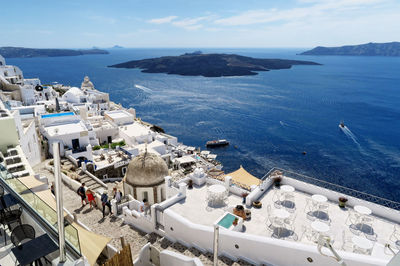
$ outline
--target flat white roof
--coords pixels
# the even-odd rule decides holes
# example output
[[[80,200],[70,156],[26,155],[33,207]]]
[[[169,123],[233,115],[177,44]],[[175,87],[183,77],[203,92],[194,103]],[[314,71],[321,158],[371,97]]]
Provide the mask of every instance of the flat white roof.
[[[114,119],[127,118],[127,117],[132,118],[133,118],[133,115],[129,113],[124,110],[116,110],[114,111],[110,111],[105,113],[105,114]]]
[[[136,137],[143,136],[151,134],[151,130],[150,130],[144,126],[138,123],[128,124],[130,125],[121,126],[120,129],[121,131],[130,137]]]
[[[62,124],[58,125],[50,126],[44,128],[45,130],[50,136],[63,135],[78,133],[82,132],[87,131],[87,129],[82,122],[72,122],[70,123]]]
[[[175,160],[179,162],[179,164],[189,163],[196,162],[196,158],[195,160],[192,156],[182,156],[184,157],[175,158]]]

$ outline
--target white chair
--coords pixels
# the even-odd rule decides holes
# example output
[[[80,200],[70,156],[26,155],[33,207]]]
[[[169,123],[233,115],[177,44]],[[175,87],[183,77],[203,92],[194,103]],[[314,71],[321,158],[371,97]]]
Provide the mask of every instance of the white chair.
[[[398,249],[400,250],[400,226],[398,225],[394,225],[394,229],[393,232],[390,237],[389,240],[393,242]]]
[[[375,242],[373,242],[373,244],[372,248],[368,249],[364,249],[359,247],[355,245],[353,245],[353,252],[356,253],[362,254],[369,255],[372,253],[373,248],[375,244]]]
[[[345,230],[343,230],[342,233],[342,244],[341,249],[345,251],[353,251],[353,245],[352,241],[351,236],[345,233]]]
[[[357,224],[357,223],[360,219],[360,215],[356,212],[351,209],[350,210],[349,208],[348,213],[349,211],[348,216],[345,222],[346,225]]]
[[[297,215],[295,212],[295,214],[288,218],[284,219],[284,223],[286,224],[288,229],[294,232],[294,223]]]
[[[311,241],[312,237],[312,232],[310,228],[306,226],[303,225],[302,228],[302,234],[300,238],[299,237],[300,242],[302,240],[304,236],[308,239],[307,240]]]
[[[317,206],[317,204],[310,198],[306,198],[306,200],[305,213],[312,212],[316,210]]]

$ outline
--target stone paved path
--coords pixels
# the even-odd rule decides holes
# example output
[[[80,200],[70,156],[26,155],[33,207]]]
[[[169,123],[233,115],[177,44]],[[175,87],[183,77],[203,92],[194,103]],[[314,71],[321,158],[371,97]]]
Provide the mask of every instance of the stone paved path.
[[[156,234],[147,235],[133,227],[124,223],[123,220],[117,217],[107,216],[103,219],[101,209],[94,208],[90,209],[89,205],[82,207],[80,197],[72,190],[64,184],[63,194],[64,200],[64,207],[69,211],[76,214],[79,220],[94,232],[111,238],[110,244],[116,248],[121,250],[120,237],[124,236],[126,242],[130,244],[133,258],[137,256],[142,247],[149,242],[161,251],[165,249],[179,253],[181,253],[189,257],[198,257],[204,265],[213,265],[213,253],[208,253],[204,254],[193,248],[188,248],[178,243],[174,243],[162,238]],[[53,174],[45,169],[44,169],[43,165],[37,165],[34,169],[36,173],[47,176],[50,182],[53,182],[54,178]],[[220,257],[217,265],[251,265],[242,261],[235,262],[224,257]],[[109,190],[111,190],[114,184],[110,184]]]

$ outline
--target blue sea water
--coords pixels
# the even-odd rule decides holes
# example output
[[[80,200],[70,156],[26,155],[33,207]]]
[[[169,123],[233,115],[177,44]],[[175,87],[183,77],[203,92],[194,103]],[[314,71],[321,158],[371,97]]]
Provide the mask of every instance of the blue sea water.
[[[305,56],[295,55],[302,51],[298,49],[202,49],[203,52],[235,53],[251,57],[309,60],[324,64],[320,66],[295,66],[291,69],[262,72],[255,76],[211,78],[142,73],[137,69],[121,69],[107,68],[107,65],[138,59],[181,54],[194,49],[122,49],[111,50],[109,55],[91,55],[72,57],[17,59],[8,59],[7,63],[19,66],[23,71],[26,78],[39,77],[43,83],[57,82],[78,86],[88,74],[97,89],[110,93],[110,99],[127,107],[134,107],[142,119],[158,125],[187,145],[204,147],[206,140],[221,138],[228,139],[231,143],[230,147],[214,150],[227,172],[233,171],[241,165],[258,177],[262,177],[270,168],[277,166],[389,199],[399,201],[400,194],[400,57]],[[348,127],[343,131],[337,126],[342,119]]]

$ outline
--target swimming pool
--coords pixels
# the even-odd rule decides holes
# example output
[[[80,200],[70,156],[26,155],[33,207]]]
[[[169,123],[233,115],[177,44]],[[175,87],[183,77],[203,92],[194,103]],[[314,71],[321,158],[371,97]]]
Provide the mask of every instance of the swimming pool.
[[[52,114],[42,115],[41,118],[49,118],[56,117],[67,116],[74,115],[74,113],[72,112],[66,112],[64,113],[56,113]]]
[[[226,213],[218,222],[217,224],[224,227],[225,228],[229,229],[232,225],[232,224],[236,217],[232,214],[230,213]]]

